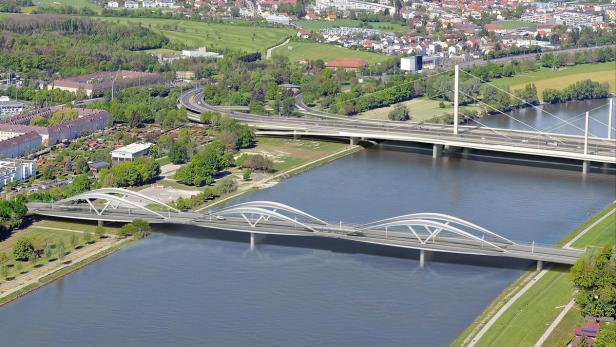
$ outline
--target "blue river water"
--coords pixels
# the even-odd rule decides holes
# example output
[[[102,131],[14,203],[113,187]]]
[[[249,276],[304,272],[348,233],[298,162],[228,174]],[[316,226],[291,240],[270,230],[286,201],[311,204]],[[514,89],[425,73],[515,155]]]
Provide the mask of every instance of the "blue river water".
[[[157,227],[156,233],[98,262],[0,308],[0,346],[307,346],[313,345],[340,346],[447,346],[505,288],[531,264],[523,261],[444,254],[429,254],[426,267],[420,270],[416,251],[355,244],[347,241],[284,237],[265,237],[253,251],[249,247],[248,236],[182,226]],[[258,191],[234,201],[271,200],[288,204],[334,223],[340,221],[362,223],[406,213],[423,212],[442,212],[466,219],[514,240],[554,243],[616,198],[616,176],[592,173],[584,178],[579,171],[499,163],[475,159],[467,160],[449,156],[433,159],[429,153],[377,148],[368,149],[284,181],[269,189]]]

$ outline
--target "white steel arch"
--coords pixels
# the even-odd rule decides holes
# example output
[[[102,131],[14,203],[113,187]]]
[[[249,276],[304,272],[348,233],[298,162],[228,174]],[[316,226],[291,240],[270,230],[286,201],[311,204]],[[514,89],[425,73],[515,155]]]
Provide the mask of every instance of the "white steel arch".
[[[305,218],[307,221],[316,223],[318,224],[327,225],[330,224],[316,217],[305,212],[287,205],[281,203],[269,201],[252,201],[238,204],[231,206],[227,209],[236,208],[256,208],[265,210],[269,210],[273,212],[283,211],[298,216]]]
[[[239,206],[237,207],[233,206],[213,213],[211,214],[215,216],[226,216],[235,215],[240,216],[253,228],[257,226],[259,222],[272,219],[289,222],[295,224],[314,232],[318,231],[312,226],[298,220],[274,211],[258,207],[244,206]],[[257,219],[251,219],[250,216],[257,216]]]
[[[366,229],[370,229],[384,227],[387,223],[391,222],[421,219],[451,225],[458,225],[459,227],[468,229],[481,235],[486,235],[491,237],[498,241],[513,245],[516,243],[489,230],[473,223],[454,216],[438,213],[416,213],[414,214],[408,214],[376,221],[362,225],[361,228]]]
[[[158,200],[141,193],[122,188],[102,188],[91,191],[92,192],[107,194],[116,194],[120,195],[124,197],[133,197],[145,200],[164,207],[169,210],[176,212],[181,212],[173,207]]]
[[[55,202],[54,205],[59,206],[70,207],[64,204],[80,201],[86,201],[89,206],[97,215],[101,216],[108,208],[117,209],[121,206],[130,208],[134,208],[146,212],[151,215],[166,220],[168,217],[141,204],[116,195],[105,193],[100,193],[96,191],[89,192],[83,193]],[[102,206],[95,206],[93,203],[94,200],[103,200],[107,202]]]

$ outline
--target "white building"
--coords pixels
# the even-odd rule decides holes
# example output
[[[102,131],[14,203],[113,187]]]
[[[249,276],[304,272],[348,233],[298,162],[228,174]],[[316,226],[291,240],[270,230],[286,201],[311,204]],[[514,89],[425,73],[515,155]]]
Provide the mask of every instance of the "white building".
[[[117,8],[119,7],[119,3],[116,1],[111,1],[107,3],[107,8]]]
[[[290,19],[288,16],[272,14],[272,15],[267,16],[266,19],[267,22],[276,24],[289,25],[290,23]]]
[[[4,159],[0,161],[0,187],[3,187],[13,182],[23,180],[35,175],[36,173],[36,166],[35,161],[17,159],[11,160]]]
[[[124,7],[128,9],[135,9],[139,7],[138,3],[134,1],[125,1]]]
[[[390,5],[379,3],[375,3],[357,0],[316,0],[316,8],[319,12],[324,11],[336,10],[339,11],[350,11],[348,10],[361,11],[375,13],[379,13],[388,10],[392,17],[395,13],[395,7]]]
[[[11,102],[8,96],[0,96],[0,116],[12,116],[18,114],[22,112],[24,108],[24,104],[20,102]]]
[[[215,52],[207,52],[206,48],[205,47],[201,47],[193,50],[182,50],[182,55],[188,57],[194,57],[215,58],[221,58],[224,56],[220,54]]]
[[[150,143],[133,143],[126,146],[116,149],[111,152],[112,160],[113,161],[121,162],[135,159],[135,158],[147,155],[152,144]]]
[[[175,6],[175,4],[173,0],[157,0],[157,6],[163,8],[174,8]]]
[[[144,0],[142,4],[143,8],[155,8],[157,5],[156,1],[152,0]]]

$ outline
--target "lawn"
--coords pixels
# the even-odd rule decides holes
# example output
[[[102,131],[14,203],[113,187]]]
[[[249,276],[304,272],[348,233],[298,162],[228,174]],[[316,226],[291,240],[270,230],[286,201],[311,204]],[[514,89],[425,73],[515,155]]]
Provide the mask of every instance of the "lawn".
[[[500,21],[496,21],[491,23],[501,25],[507,29],[511,29],[530,28],[534,28],[538,25],[535,23],[519,20],[502,20]]]
[[[418,98],[402,102],[409,110],[411,118],[410,122],[419,122],[430,121],[437,117],[441,117],[447,114],[453,114],[453,104],[449,102],[445,102],[445,108],[439,108],[440,101],[436,100],[432,100],[425,98]],[[394,107],[394,105],[390,106],[374,109],[363,112],[357,115],[358,118],[369,119],[388,120],[388,114]],[[460,108],[460,113],[464,114],[464,108],[470,108],[468,107]]]
[[[549,88],[563,89],[569,85],[582,80],[589,79],[600,82],[609,82],[611,92],[616,92],[616,65],[613,61],[608,63],[588,64],[578,65],[570,67],[564,67],[557,70],[553,70],[548,68],[541,68],[539,71],[507,78],[496,79],[492,83],[498,86],[508,85],[511,90],[520,89],[529,83],[534,83],[537,88],[540,99],[544,89]]]
[[[259,51],[264,52],[268,48],[282,42],[285,38],[294,34],[295,30],[283,28],[277,28],[254,26],[250,26],[246,24],[231,22],[227,24],[209,23],[193,21],[169,19],[153,18],[97,17],[97,19],[122,23],[132,22],[141,24],[168,37],[172,40],[183,43],[193,48],[204,47],[215,51],[222,49],[237,49],[249,52]]]
[[[298,27],[310,30],[319,30],[328,28],[341,27],[360,27],[362,22],[358,20],[348,19],[338,19],[333,21],[328,21],[318,20],[320,21],[303,20],[294,22]],[[404,32],[409,30],[410,28],[397,23],[377,22],[370,22],[369,24],[372,29],[379,29],[385,32]]]
[[[566,304],[571,300],[573,293],[573,286],[569,279],[567,266],[555,266],[547,274],[540,279],[504,313],[482,338],[476,346],[508,346],[533,345],[540,337]],[[572,247],[581,248],[588,246],[599,247],[616,244],[616,237],[614,233],[616,226],[616,215],[613,214],[594,227],[574,243]],[[568,340],[571,336],[572,331],[571,326],[575,326],[580,320],[579,312],[575,309],[570,312],[553,333],[553,339]],[[579,227],[563,240],[569,240],[601,216],[615,208],[616,204],[612,205]],[[462,339],[458,338],[457,343]]]
[[[274,163],[274,168],[276,172],[281,172],[314,160],[327,156],[343,149],[348,145],[346,143],[311,140],[307,139],[295,140],[287,138],[267,137],[259,137],[257,145],[254,149],[246,150],[242,152],[266,154]]]
[[[363,58],[373,64],[384,61],[388,56],[378,53],[354,50],[342,47],[332,44],[324,44],[311,42],[293,41],[287,45],[279,48],[273,51],[273,55],[283,55],[288,56],[291,61],[297,61],[321,59],[327,61],[336,58]]]

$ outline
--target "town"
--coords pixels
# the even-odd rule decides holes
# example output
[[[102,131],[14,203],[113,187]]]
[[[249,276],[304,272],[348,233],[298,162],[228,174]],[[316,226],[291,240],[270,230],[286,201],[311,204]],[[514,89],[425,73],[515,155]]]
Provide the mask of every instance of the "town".
[[[339,0],[10,0],[0,3],[0,303],[5,345],[316,345],[407,345],[444,346],[613,346],[616,342],[616,190],[616,2],[593,2]]]

